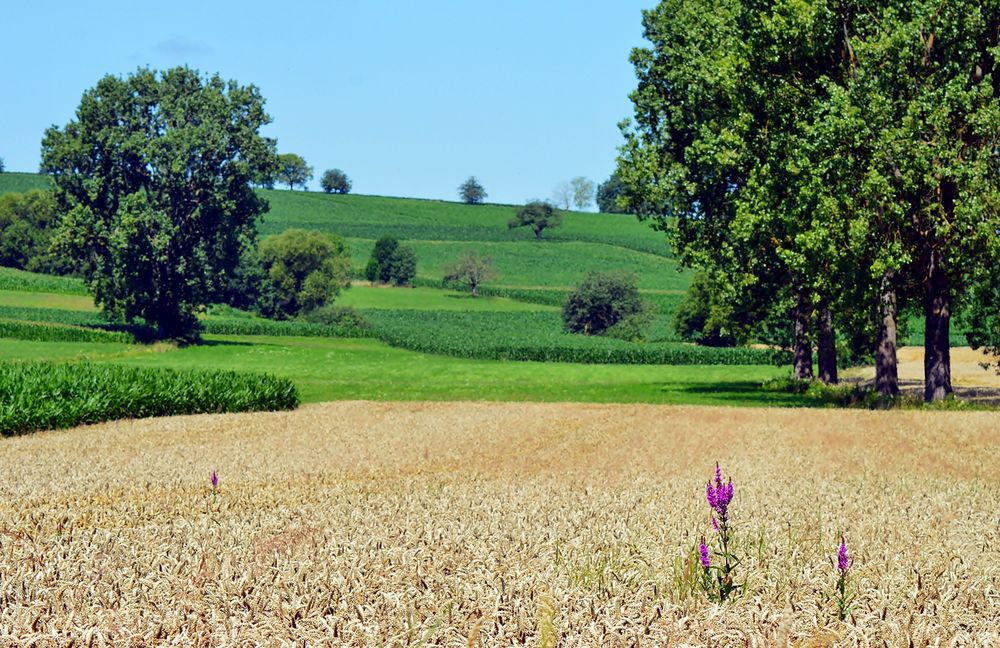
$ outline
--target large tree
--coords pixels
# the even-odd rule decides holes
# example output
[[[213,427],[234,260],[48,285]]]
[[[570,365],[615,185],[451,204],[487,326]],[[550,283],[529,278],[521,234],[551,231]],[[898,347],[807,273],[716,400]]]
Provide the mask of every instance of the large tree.
[[[257,218],[267,210],[267,203],[252,190],[251,183],[269,175],[274,169],[275,143],[261,136],[258,130],[269,121],[259,89],[179,67],[161,73],[142,69],[124,78],[108,75],[84,93],[74,119],[63,128],[48,128],[42,143],[42,169],[52,177],[60,204],[65,212],[56,244],[81,264],[82,272],[99,305],[110,315],[131,321],[140,318],[153,326],[160,338],[191,339],[198,334],[197,312],[229,282],[243,252],[255,243]]]

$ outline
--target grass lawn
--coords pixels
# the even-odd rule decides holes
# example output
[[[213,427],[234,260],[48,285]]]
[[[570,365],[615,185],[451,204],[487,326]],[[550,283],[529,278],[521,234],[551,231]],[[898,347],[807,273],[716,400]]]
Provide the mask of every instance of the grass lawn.
[[[0,360],[21,359],[71,360],[84,358],[145,366],[266,372],[294,379],[305,402],[347,399],[386,400],[478,400],[678,403],[787,406],[807,404],[801,396],[761,390],[760,382],[787,374],[787,368],[764,366],[661,366],[599,365],[471,360],[417,353],[390,347],[378,341],[314,338],[210,336],[206,344],[182,349],[104,344],[30,342],[4,339]]]

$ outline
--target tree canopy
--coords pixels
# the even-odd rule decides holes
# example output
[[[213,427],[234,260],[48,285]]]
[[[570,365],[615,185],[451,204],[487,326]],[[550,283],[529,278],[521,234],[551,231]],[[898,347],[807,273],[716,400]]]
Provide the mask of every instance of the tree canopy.
[[[515,217],[508,222],[508,229],[513,229],[521,227],[530,227],[534,233],[536,239],[540,239],[545,229],[557,227],[562,223],[562,214],[550,203],[543,201],[533,201],[518,210]]]
[[[330,169],[325,171],[321,179],[321,186],[324,192],[329,193],[345,194],[349,193],[352,187],[351,181],[345,172],[339,169]]]
[[[470,176],[467,180],[460,185],[458,189],[462,201],[468,204],[481,204],[487,196],[487,194],[484,188],[475,176]]]
[[[303,157],[293,153],[285,153],[277,156],[277,167],[276,178],[281,182],[288,185],[289,190],[293,189],[296,185],[304,189],[313,176],[313,168],[307,164]]]
[[[683,262],[726,278],[729,296],[748,312],[785,312],[795,337],[796,377],[811,378],[812,344],[818,345],[821,377],[836,380],[835,326],[845,329],[850,339],[867,338],[876,355],[877,386],[884,395],[896,394],[895,330],[899,312],[912,301],[922,305],[926,322],[925,399],[941,399],[951,391],[947,342],[951,312],[981,281],[981,268],[996,266],[999,230],[996,132],[1000,127],[996,90],[1000,83],[993,56],[1000,20],[1000,4],[967,0],[910,3],[834,1],[805,5],[778,2],[667,0],[644,14],[645,34],[653,46],[632,52],[640,84],[632,95],[636,121],[622,125],[626,139],[617,171],[624,185],[622,201],[630,210],[654,218],[669,234]]]
[[[492,280],[497,276],[494,259],[489,256],[482,255],[476,250],[468,250],[461,255],[457,261],[449,265],[445,269],[443,280],[443,285],[458,285],[469,290],[473,297],[478,296],[478,289],[483,282]]]
[[[349,248],[343,238],[337,235],[329,236],[319,232],[293,228],[263,241],[260,246],[259,257],[264,269],[265,279],[260,302],[262,314],[269,317],[284,318],[315,310],[324,306],[335,298],[341,290],[349,287],[351,269]]]
[[[261,136],[258,130],[270,121],[257,88],[224,81],[217,75],[206,77],[182,66],[161,73],[142,69],[124,78],[108,75],[84,93],[74,119],[62,128],[48,128],[42,143],[42,169],[51,175],[61,209],[65,211],[55,245],[81,264],[81,271],[98,304],[111,316],[132,320],[139,318],[155,326],[160,338],[192,339],[198,332],[196,313],[223,288],[244,252],[255,242],[257,218],[267,210],[267,202],[253,191],[250,184],[273,172],[275,143]]]

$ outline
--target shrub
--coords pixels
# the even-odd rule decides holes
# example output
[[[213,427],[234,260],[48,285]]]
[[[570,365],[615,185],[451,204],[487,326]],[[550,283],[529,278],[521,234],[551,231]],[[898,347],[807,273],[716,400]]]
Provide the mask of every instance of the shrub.
[[[396,286],[406,286],[411,284],[416,275],[416,268],[417,260],[415,251],[412,247],[405,245],[399,245],[393,253],[389,260],[389,278]]]
[[[328,326],[344,328],[369,329],[371,325],[361,312],[352,307],[331,305],[320,308],[303,315],[303,319],[308,322]]]
[[[284,410],[297,408],[299,399],[295,386],[289,379],[259,374],[248,374],[224,371],[179,371],[105,364],[82,363],[66,364],[32,362],[0,365],[0,435],[9,436],[38,430],[63,428],[117,419],[186,414]]]
[[[629,318],[639,318],[646,309],[640,297],[634,276],[614,273],[591,273],[569,295],[564,303],[562,311],[565,328],[569,332],[593,335],[603,334],[620,322]]]
[[[350,192],[352,184],[348,176],[341,169],[332,169],[325,171],[321,179],[321,186],[324,192],[329,193],[346,194]]]
[[[262,314],[280,319],[322,307],[350,283],[350,257],[348,248],[344,240],[337,235],[328,236],[319,232],[296,229],[290,229],[279,235],[266,240],[261,244],[259,253],[266,275],[259,306]]]

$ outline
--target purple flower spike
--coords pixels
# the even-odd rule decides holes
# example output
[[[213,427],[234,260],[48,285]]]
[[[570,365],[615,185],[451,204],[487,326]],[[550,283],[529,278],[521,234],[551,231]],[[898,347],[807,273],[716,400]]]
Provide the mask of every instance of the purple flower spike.
[[[704,537],[702,537],[699,548],[700,561],[704,569],[708,569],[711,563],[710,558],[709,551],[705,541]]]
[[[837,570],[842,575],[846,575],[847,572],[850,566],[850,560],[844,537],[842,536],[840,545],[838,550],[837,563]]]
[[[213,490],[216,490],[219,482],[216,470],[213,469],[210,478],[210,483]]]
[[[720,528],[718,522],[716,518],[713,513],[713,515],[711,515],[711,523],[713,528],[716,532],[717,533],[721,533]]]
[[[717,462],[714,480],[714,485],[710,480],[707,484],[706,489],[706,498],[709,505],[722,519],[724,524],[728,517],[728,507],[732,500],[734,495],[734,485],[730,477],[727,484],[723,484],[721,468]]]

